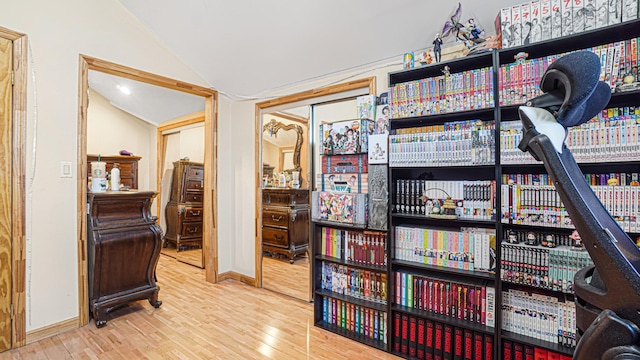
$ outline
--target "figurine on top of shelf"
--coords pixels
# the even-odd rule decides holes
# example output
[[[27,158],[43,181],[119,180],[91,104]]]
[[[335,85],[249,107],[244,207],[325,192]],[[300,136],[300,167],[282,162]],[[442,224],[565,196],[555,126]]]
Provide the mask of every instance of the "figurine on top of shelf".
[[[450,74],[450,67],[447,65],[445,65],[442,70],[441,70],[444,75],[445,73],[445,77],[449,76]]]
[[[518,52],[514,57],[515,61],[515,65],[522,64],[524,64],[528,56],[528,53],[524,52]]]
[[[441,47],[443,43],[443,41],[439,33],[437,33],[434,38],[433,45],[434,45],[433,50],[435,58],[435,62],[440,62],[441,60]]]

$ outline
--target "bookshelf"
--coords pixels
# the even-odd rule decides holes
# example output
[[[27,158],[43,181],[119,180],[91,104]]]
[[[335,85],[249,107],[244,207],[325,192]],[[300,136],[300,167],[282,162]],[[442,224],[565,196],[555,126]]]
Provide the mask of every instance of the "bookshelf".
[[[494,67],[495,58],[492,52],[424,67],[389,74],[390,102],[398,109],[390,121],[390,257],[391,261],[390,296],[393,335],[390,347],[393,354],[407,358],[421,357],[422,352],[458,358],[480,352],[480,359],[495,359],[497,300],[499,285],[495,272],[495,256],[489,249],[491,243],[495,243],[499,225],[493,210],[496,200],[496,183],[500,176],[495,161],[499,109],[494,106],[497,96]],[[422,323],[434,333],[425,333],[426,345],[420,344],[420,327]],[[418,333],[418,341],[412,341],[414,330]],[[419,104],[414,105],[406,99],[416,99]],[[442,73],[446,65],[450,74]]]
[[[378,128],[374,129],[371,115],[376,113],[376,95],[358,97],[358,120],[339,121],[320,125],[319,138],[321,161],[320,173],[314,175],[313,209],[312,213],[314,308],[314,322],[316,326],[384,351],[388,351],[390,320],[388,298],[388,238],[386,228],[388,222],[387,203],[387,164],[370,164],[368,150],[371,136],[377,135]],[[360,132],[351,138],[353,128],[359,128]]]
[[[400,357],[411,358],[411,321],[421,320],[447,325],[491,337],[494,359],[502,359],[503,351],[539,351],[571,356],[575,345],[576,328],[574,319],[572,282],[575,271],[591,263],[587,252],[572,249],[573,226],[555,192],[552,180],[546,177],[544,165],[518,150],[517,109],[523,98],[511,95],[509,90],[515,89],[529,97],[536,96],[539,78],[556,55],[577,50],[591,50],[602,56],[603,49],[629,52],[631,40],[635,41],[636,57],[619,58],[620,64],[637,64],[639,19],[527,46],[521,46],[389,74],[390,101],[396,109],[391,120],[389,185],[390,199],[390,309],[392,338],[389,350]],[[635,223],[640,217],[640,206],[636,203],[640,173],[640,132],[632,126],[640,116],[640,91],[614,92],[605,112],[589,123],[570,130],[567,143],[595,192],[624,229],[633,237],[640,237],[640,227]],[[444,281],[491,285],[495,290],[496,326],[492,328],[434,312],[396,303],[395,298],[398,291],[407,292],[395,277],[398,273]],[[435,231],[460,231],[464,228],[495,230],[495,271],[459,269],[458,264],[431,264],[424,253],[433,245],[445,255],[465,247],[431,240],[433,236],[407,235],[406,229],[414,229],[416,233]],[[453,200],[463,199],[463,203],[489,201],[479,205],[479,213],[491,209],[491,217],[434,218],[422,207],[436,195],[425,195],[424,189],[446,187]],[[495,187],[489,198],[457,192],[452,183],[463,182],[463,187],[491,182]],[[514,56],[521,52],[527,52],[529,61],[515,69]],[[546,320],[521,320],[522,311],[532,311]],[[505,75],[523,69],[531,80]],[[474,94],[466,84],[477,84],[480,78],[481,95]],[[545,327],[557,336],[544,336],[534,331]],[[444,83],[449,90],[444,98],[438,91]],[[463,204],[458,214],[469,214]],[[482,75],[482,69],[490,68],[490,75]],[[475,204],[470,213],[477,213],[479,204]],[[446,65],[451,75],[442,75]],[[487,88],[489,78],[496,86]],[[594,134],[601,137],[599,142],[593,139]],[[423,95],[435,91],[435,97]]]

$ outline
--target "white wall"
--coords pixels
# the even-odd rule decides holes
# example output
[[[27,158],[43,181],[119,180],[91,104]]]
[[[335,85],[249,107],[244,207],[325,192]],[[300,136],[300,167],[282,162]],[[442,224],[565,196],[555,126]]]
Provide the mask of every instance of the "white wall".
[[[255,165],[259,160],[255,158],[255,144],[245,131],[234,131],[229,134],[230,143],[235,144],[234,149],[236,162],[234,172],[236,177],[235,190],[235,215],[236,213],[234,252],[235,266],[234,270],[245,275],[255,277],[255,243],[256,229],[255,218],[257,189],[256,188]],[[351,72],[315,80],[277,93],[269,94],[269,98],[278,97],[323,87],[334,83],[375,76],[376,78],[377,94],[388,91],[388,72],[401,70],[401,63],[379,64],[376,69],[367,72],[368,68],[356,69]],[[234,126],[238,129],[255,129],[255,104],[267,98],[256,101],[232,102],[228,114],[233,114]],[[221,134],[225,134],[221,128]],[[222,120],[226,117],[222,115]]]
[[[156,177],[157,127],[111,105],[109,101],[98,93],[90,89],[89,94],[89,106],[87,112],[87,154],[118,155],[121,150],[126,150],[141,158],[138,163],[138,189],[143,190],[157,190]]]
[[[78,316],[77,227],[77,174],[72,178],[60,178],[60,161],[71,161],[76,165],[78,146],[77,140],[79,55],[84,54],[176,79],[204,86],[206,82],[163,46],[116,0],[66,0],[54,1],[21,0],[3,2],[0,14],[0,26],[27,34],[36,71],[36,88],[31,80],[31,66],[27,79],[28,100],[26,174],[28,185],[31,172],[34,129],[34,105],[37,100],[37,145],[36,168],[32,191],[27,189],[27,226],[26,310],[27,314],[26,329],[30,331]],[[220,221],[219,226],[224,233],[230,233],[224,228],[234,223]],[[223,259],[229,254],[220,253],[218,258]],[[37,99],[32,95],[37,88]]]

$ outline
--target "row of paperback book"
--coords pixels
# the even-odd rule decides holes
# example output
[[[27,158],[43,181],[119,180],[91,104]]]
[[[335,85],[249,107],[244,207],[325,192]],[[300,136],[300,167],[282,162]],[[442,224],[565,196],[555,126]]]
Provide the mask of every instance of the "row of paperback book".
[[[502,36],[502,48],[509,48],[567,36],[627,21],[638,19],[638,0],[535,0],[503,8],[498,15],[499,19],[500,29]]]
[[[322,270],[321,275],[321,285],[323,289],[339,294],[346,295],[365,300],[387,304],[387,296],[386,283],[387,285],[386,273],[359,269],[334,263],[322,262],[321,265]]]
[[[452,230],[430,229],[414,227],[399,226],[395,227],[395,244],[394,253],[395,259],[430,265],[473,271],[495,271],[495,250],[496,240],[495,229],[479,228],[463,228],[459,231]]]
[[[406,214],[431,216],[443,208],[445,201],[449,196],[455,205],[454,215],[461,219],[490,221],[494,216],[495,200],[495,180],[482,180],[472,181],[468,180],[458,181],[424,180],[399,179],[396,182],[394,197],[395,202],[393,212],[400,214]]]
[[[586,123],[569,129],[565,142],[577,162],[609,162],[632,161],[640,160],[640,107],[631,107],[609,108],[604,110],[598,115]],[[523,152],[517,147],[522,138],[522,123],[518,121],[501,122],[500,157],[502,164],[538,163],[531,155]]]
[[[576,310],[574,301],[562,301],[555,297],[512,289],[502,292],[502,329],[507,331],[553,343],[557,343],[569,347],[576,347]]]
[[[338,259],[342,259],[356,263],[377,266],[385,266],[387,261],[386,252],[386,233],[380,232],[366,231],[346,230],[327,227],[320,228],[320,254]]]
[[[392,349],[395,353],[404,355],[412,359],[427,360],[455,359],[468,360],[494,360],[493,335],[480,333],[431,320],[400,313],[394,313],[394,331]]]
[[[558,194],[553,185],[524,185],[515,184],[501,186],[502,194],[502,223],[568,228],[575,228]],[[590,186],[598,199],[618,223],[624,231],[636,233],[640,230],[638,221],[640,214],[640,186],[613,186],[609,185],[603,186]],[[615,182],[619,181],[616,177]]]
[[[397,129],[394,134],[389,136],[389,167],[455,166],[468,165],[491,165],[495,163],[495,121],[463,120],[461,121],[447,122],[441,125],[433,125],[413,128]]]
[[[502,223],[564,228],[574,228],[572,221],[568,214],[553,185],[521,185],[517,184],[509,185],[501,185],[501,199]]]
[[[390,119],[429,115],[494,107],[493,88],[493,67],[486,67],[457,73],[445,74],[440,76],[395,84],[389,88]]]
[[[502,340],[502,360],[571,360],[572,356],[562,354],[549,350],[520,343],[507,340]]]
[[[367,338],[387,343],[387,314],[386,312],[364,307],[340,300],[324,296],[322,297],[323,315],[323,322],[327,324],[333,325],[357,335],[363,336]]]
[[[522,104],[536,96],[541,94],[539,87],[540,81],[547,68],[556,60],[569,53],[569,52],[532,59],[502,65],[498,73],[499,81],[499,102],[500,106]],[[633,77],[632,83],[638,81],[637,67],[639,63],[640,37],[594,47],[583,50],[594,52],[600,59],[600,80],[608,84],[614,93],[615,89],[622,90],[623,80],[625,76]]]
[[[501,279],[508,282],[568,293],[573,293],[573,280],[576,272],[585,267],[594,265],[587,251],[578,251],[574,248],[568,247],[546,248],[539,246],[528,246],[520,244],[511,244],[502,242],[501,247]]]
[[[485,285],[476,285],[425,277],[403,272],[395,272],[395,304],[419,310],[425,311],[484,325],[491,327],[495,327],[495,288]]]

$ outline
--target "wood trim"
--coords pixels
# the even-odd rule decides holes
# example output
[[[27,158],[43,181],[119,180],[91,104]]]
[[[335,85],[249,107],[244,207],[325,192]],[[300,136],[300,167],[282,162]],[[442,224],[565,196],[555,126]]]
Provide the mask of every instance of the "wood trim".
[[[159,132],[164,132],[164,131],[194,124],[200,123],[205,121],[205,111],[204,110],[179,117],[175,119],[169,120],[159,124],[158,129]]]
[[[308,126],[309,122],[309,118],[308,118],[294,114],[289,113],[284,111],[277,111],[279,112],[275,112],[268,114],[271,116],[278,117],[287,120],[295,122]]]
[[[78,255],[79,317],[78,322],[81,326],[87,324],[89,320],[87,266],[86,253],[87,249],[86,228],[86,205],[87,187],[86,183],[87,165],[86,161],[88,86],[88,74],[89,70],[97,71],[158,86],[205,97],[204,121],[205,125],[205,155],[204,159],[205,181],[204,187],[205,194],[209,193],[212,197],[205,197],[204,204],[205,211],[203,241],[206,281],[213,283],[217,282],[218,255],[217,250],[217,199],[215,191],[217,184],[217,117],[218,91],[142,71],[80,54],[79,59],[79,84],[78,137],[78,199],[77,203],[78,211]]]
[[[335,94],[363,88],[368,88],[370,94],[376,94],[376,77],[374,76],[334,85],[306,91],[262,102],[256,103],[255,108],[255,159],[256,169],[255,186],[256,190],[255,236],[255,287],[262,287],[262,240],[261,236],[262,212],[262,183],[261,174],[262,168],[261,155],[262,121],[262,110],[267,108],[296,102],[313,98]],[[310,185],[311,179],[308,179]]]
[[[217,91],[212,89],[207,88],[173,79],[159,75],[106,61],[81,54],[81,58],[87,63],[89,70],[94,70],[109,74],[143,82],[149,84],[171,89],[196,95],[205,97],[217,95]]]
[[[219,282],[226,280],[234,280],[256,287],[256,279],[238,273],[233,271],[228,271],[230,272],[226,272],[219,274],[218,278]]]
[[[63,321],[34,330],[27,332],[26,337],[26,344],[29,344],[47,338],[64,333],[64,332],[72,330],[79,327],[79,317],[75,317]]]
[[[23,34],[12,32],[13,36],[13,63],[14,74],[13,105],[12,166],[13,177],[12,184],[13,188],[12,195],[12,216],[13,220],[12,229],[13,236],[12,267],[12,300],[14,307],[14,315],[12,329],[12,347],[20,347],[26,344],[26,313],[25,309],[26,287],[25,275],[26,269],[26,226],[25,194],[26,182],[25,177],[26,159],[26,124],[27,112],[26,108],[27,94],[26,86],[27,78],[27,71],[28,37]],[[0,28],[0,36],[11,36],[6,29]]]

